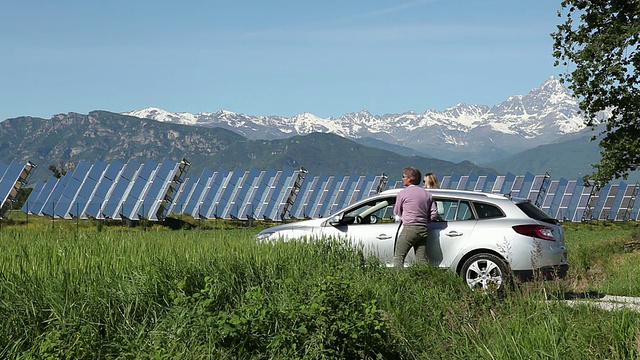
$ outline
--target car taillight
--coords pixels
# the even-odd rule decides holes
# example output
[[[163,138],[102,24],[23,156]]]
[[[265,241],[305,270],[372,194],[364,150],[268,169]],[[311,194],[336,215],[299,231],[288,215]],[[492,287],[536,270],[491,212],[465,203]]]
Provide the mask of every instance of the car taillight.
[[[549,227],[542,225],[517,225],[512,228],[518,233],[527,236],[529,236],[546,240],[555,240],[553,233],[553,229]]]

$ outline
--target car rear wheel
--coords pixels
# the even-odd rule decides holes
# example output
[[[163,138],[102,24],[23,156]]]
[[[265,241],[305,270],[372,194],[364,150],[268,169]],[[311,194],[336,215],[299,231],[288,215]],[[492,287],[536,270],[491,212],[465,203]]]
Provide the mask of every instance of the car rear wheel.
[[[506,263],[500,258],[492,254],[482,253],[470,257],[464,264],[461,270],[461,275],[463,276],[466,283],[472,290],[481,290],[486,292],[503,291],[510,280],[510,277]]]

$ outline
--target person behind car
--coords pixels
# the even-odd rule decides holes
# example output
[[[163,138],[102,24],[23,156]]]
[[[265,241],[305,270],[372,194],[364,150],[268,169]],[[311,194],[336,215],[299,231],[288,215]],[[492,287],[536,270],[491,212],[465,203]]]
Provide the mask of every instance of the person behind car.
[[[428,173],[424,175],[424,187],[427,189],[433,188],[438,189],[440,188],[440,184],[438,179],[436,175],[433,173]]]
[[[393,262],[395,267],[403,267],[405,258],[412,247],[415,253],[416,262],[422,265],[427,263],[426,251],[427,247],[428,225],[437,215],[437,209],[433,204],[433,198],[430,192],[424,189],[419,186],[422,176],[419,170],[413,167],[407,167],[403,169],[402,181],[405,187],[398,193],[394,207],[394,214],[400,218],[402,222],[402,229],[398,237],[394,252],[394,257]]]
[[[430,172],[424,175],[424,189],[439,189],[440,185],[439,181],[436,175]],[[445,213],[444,212],[444,208],[442,203],[434,201],[433,206],[436,207],[437,215],[436,219],[432,220],[442,220],[441,214]]]

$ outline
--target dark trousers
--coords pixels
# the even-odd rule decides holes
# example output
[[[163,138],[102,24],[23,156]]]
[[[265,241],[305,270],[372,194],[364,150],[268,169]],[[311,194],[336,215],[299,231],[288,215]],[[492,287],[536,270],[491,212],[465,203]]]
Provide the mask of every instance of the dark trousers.
[[[428,232],[427,226],[421,225],[403,225],[403,227],[397,241],[394,253],[394,267],[404,267],[404,261],[410,249],[414,247],[415,251],[416,263],[423,265],[427,263],[427,257],[426,255]]]

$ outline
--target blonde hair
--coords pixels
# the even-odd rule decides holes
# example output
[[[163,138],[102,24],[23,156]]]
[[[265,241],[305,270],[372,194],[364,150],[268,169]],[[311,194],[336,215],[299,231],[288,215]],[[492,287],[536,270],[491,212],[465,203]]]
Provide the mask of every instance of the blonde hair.
[[[424,177],[424,187],[427,188],[440,188],[440,184],[438,179],[436,175],[433,173],[426,173]]]

